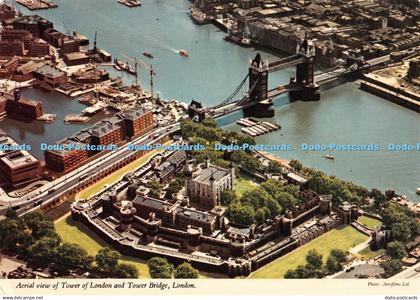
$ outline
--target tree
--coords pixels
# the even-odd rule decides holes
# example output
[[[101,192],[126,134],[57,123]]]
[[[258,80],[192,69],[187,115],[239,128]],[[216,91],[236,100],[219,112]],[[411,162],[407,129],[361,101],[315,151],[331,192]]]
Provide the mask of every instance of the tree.
[[[282,172],[282,168],[281,164],[276,161],[274,161],[270,160],[268,167],[268,172],[273,173],[280,173]]]
[[[289,165],[297,171],[298,171],[298,172],[302,170],[303,166],[303,165],[300,161],[296,160],[291,160],[289,164]]]
[[[217,123],[216,119],[212,118],[206,118],[206,120],[205,118],[201,124],[203,126],[208,127],[217,128]]]
[[[414,217],[411,212],[407,209],[399,205],[393,204],[390,205],[384,209],[382,217],[383,217],[383,222],[386,226],[390,227],[395,223],[399,223],[408,222],[410,219],[410,217]]]
[[[174,277],[178,279],[195,279],[199,277],[199,274],[197,270],[192,267],[189,263],[184,262],[176,268],[174,273]]]
[[[96,266],[97,264],[98,269],[105,272],[112,273],[116,268],[118,264],[118,260],[120,259],[120,254],[117,252],[110,249],[106,247],[99,250],[95,258]]]
[[[381,265],[384,269],[386,278],[387,277],[390,277],[398,273],[402,270],[402,264],[400,261],[396,260],[390,260],[392,261],[387,261],[382,263]]]
[[[393,239],[398,241],[405,242],[409,241],[411,236],[411,230],[410,225],[408,222],[405,222],[401,223],[394,223],[391,230],[392,236]]]
[[[117,278],[138,278],[139,276],[137,268],[134,265],[122,263],[115,268],[114,275]]]
[[[18,220],[6,218],[0,221],[0,245],[1,249],[7,250],[11,250],[13,251],[16,247],[17,240],[16,239],[17,234],[20,232],[20,228]]]
[[[315,270],[320,270],[322,266],[323,262],[322,261],[322,255],[317,252],[317,251],[313,249],[311,250],[310,250],[306,256],[306,258],[307,266],[312,268]]]
[[[149,273],[152,279],[153,278],[172,278],[173,269],[173,265],[168,262],[165,258],[157,257],[153,257],[147,261],[147,264],[149,269]]]
[[[56,249],[60,243],[58,239],[50,237],[42,237],[29,247],[28,252],[31,261],[35,264],[41,266],[46,266],[53,262],[53,258],[55,257]]]
[[[88,255],[86,251],[78,245],[69,243],[63,243],[56,248],[55,255],[55,261],[58,265],[62,265],[68,267],[72,267],[84,269],[89,269],[93,261],[93,257]]]
[[[265,205],[270,211],[271,213],[270,217],[274,217],[280,214],[282,210],[282,208],[279,203],[274,200],[275,199],[270,198],[266,200]]]
[[[386,202],[386,196],[379,190],[374,188],[370,191],[369,196],[374,199],[375,206],[378,207],[378,208],[383,206]]]
[[[234,223],[239,225],[248,226],[254,223],[254,216],[255,212],[253,207],[248,205],[243,205],[239,203],[235,203],[230,205],[229,206],[226,211],[226,214],[229,219],[230,220]]]
[[[403,244],[397,241],[393,241],[395,242],[389,242],[387,245],[386,253],[393,259],[400,260],[407,255],[405,248]]]
[[[150,180],[147,184],[147,188],[149,188],[150,189],[149,196],[159,198],[162,191],[162,186],[158,180],[154,179],[152,180]]]
[[[17,254],[28,255],[28,250],[30,246],[34,243],[34,240],[30,233],[26,231],[19,231],[15,236],[15,242],[16,240],[15,248],[16,249],[14,249]],[[59,241],[59,239],[58,235],[57,237],[52,237],[58,239]]]
[[[227,189],[223,191],[222,191],[220,196],[221,204],[227,206],[238,201],[238,198],[236,192],[233,190]]]
[[[177,177],[176,179],[170,182],[167,189],[165,194],[165,198],[170,199],[171,199],[173,194],[178,193],[183,187],[184,186],[183,177]]]
[[[330,252],[328,259],[327,259],[325,267],[327,271],[328,272],[332,274],[340,271],[343,270],[343,264],[346,262],[347,258],[347,253],[344,251],[340,249],[332,249]]]
[[[332,249],[330,253],[330,256],[332,256],[336,258],[339,263],[343,263],[346,262],[347,258],[347,252],[343,251],[345,250],[337,249]]]
[[[255,213],[255,220],[258,225],[260,225],[264,223],[267,218],[266,219],[266,215],[264,209],[260,208],[258,208]]]
[[[308,278],[308,274],[307,269],[305,266],[301,265],[299,265],[295,270],[296,278],[302,279],[307,278]]]
[[[328,273],[333,274],[343,270],[342,264],[337,260],[337,258],[331,255],[327,258],[326,265],[325,267]]]
[[[18,219],[18,215],[16,211],[13,209],[8,209],[5,215],[6,218],[13,219],[17,220]]]
[[[266,192],[266,190],[260,187],[258,187],[254,189],[249,191],[244,192],[241,198],[241,202],[244,204],[248,204],[252,205],[255,209],[265,206],[267,206],[267,202],[272,199],[271,195],[270,194]],[[269,206],[268,208],[271,210]]]
[[[287,270],[284,276],[285,279],[296,279],[297,277],[297,275],[295,271],[291,269],[290,269],[288,270]]]

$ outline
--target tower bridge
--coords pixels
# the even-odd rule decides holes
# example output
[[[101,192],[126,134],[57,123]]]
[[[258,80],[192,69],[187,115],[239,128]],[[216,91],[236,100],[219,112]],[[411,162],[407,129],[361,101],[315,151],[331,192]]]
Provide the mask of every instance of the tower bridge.
[[[314,74],[315,60],[315,49],[312,41],[305,39],[301,44],[297,46],[296,54],[271,62],[262,59],[261,55],[258,53],[254,59],[250,60],[248,72],[244,78],[230,95],[216,106],[205,108],[198,102],[193,100],[189,107],[189,117],[194,120],[200,122],[206,117],[218,118],[243,109],[245,116],[264,117],[273,117],[275,113],[273,102],[275,98],[284,93],[289,93],[289,97],[291,101],[299,100],[308,101],[315,101],[320,100],[320,84],[333,80],[339,77],[353,72],[358,71],[387,62],[391,59],[389,55],[366,61],[362,59],[355,59],[349,67],[342,67],[316,75]],[[296,75],[290,79],[289,83],[272,89],[268,89],[268,79],[269,73],[275,72],[289,67],[296,67]]]

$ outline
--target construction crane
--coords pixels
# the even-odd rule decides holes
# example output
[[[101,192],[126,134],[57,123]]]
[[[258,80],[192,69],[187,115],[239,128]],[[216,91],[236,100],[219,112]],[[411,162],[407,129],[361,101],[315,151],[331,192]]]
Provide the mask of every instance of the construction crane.
[[[129,57],[124,51],[121,51],[122,55],[127,59],[135,64],[136,80],[136,85],[140,87],[139,82],[139,75],[138,77],[139,69],[140,65],[141,65],[146,68],[149,72],[150,76],[150,90],[151,96],[153,99],[154,93],[154,81],[153,76],[157,75],[156,74],[151,64],[150,65],[135,57],[133,58]]]

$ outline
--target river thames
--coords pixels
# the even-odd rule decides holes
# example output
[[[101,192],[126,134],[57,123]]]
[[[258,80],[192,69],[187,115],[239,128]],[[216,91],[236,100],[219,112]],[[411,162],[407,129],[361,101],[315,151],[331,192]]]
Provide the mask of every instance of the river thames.
[[[195,98],[208,107],[219,103],[231,93],[246,75],[249,59],[257,53],[256,49],[250,48],[246,49],[224,41],[222,32],[212,25],[196,26],[187,15],[188,0],[143,0],[141,7],[130,9],[114,0],[55,0],[60,8],[35,12],[52,21],[55,27],[64,32],[66,27],[71,31],[79,31],[89,37],[92,45],[96,30],[98,34],[98,47],[103,48],[117,57],[123,59],[122,51],[152,64],[156,71],[155,88],[163,98],[181,100],[188,103]],[[420,142],[420,119],[417,113],[362,91],[352,82],[322,89],[321,101],[308,103],[300,102],[288,103],[286,94],[277,99],[276,117],[272,120],[283,126],[281,130],[256,138],[258,144],[292,144],[294,151],[272,152],[277,156],[287,159],[298,159],[308,166],[370,188],[394,189],[399,193],[408,195],[413,201],[420,201],[420,197],[415,194],[416,187],[420,187],[420,158],[419,151],[400,152],[388,151],[388,144],[416,144]],[[39,123],[25,124],[8,119],[0,123],[0,128],[5,130],[20,143],[32,144],[36,156],[43,159],[43,154],[36,145],[42,142],[50,144],[77,131],[103,117],[97,116],[87,124],[64,125],[64,114],[80,112],[84,106],[75,101],[60,95],[30,89],[23,92],[26,96],[44,102],[45,112],[58,114],[54,124]],[[299,150],[302,143],[311,144],[378,144],[382,149],[372,152],[315,152]],[[270,75],[270,87],[289,82],[288,78],[293,75],[293,69],[287,69]],[[148,73],[144,69],[141,73],[141,85],[148,87],[149,82]],[[240,130],[236,124],[228,124],[229,118],[220,123],[226,128]],[[185,58],[177,54],[177,49],[187,49],[191,57]],[[274,54],[259,50],[268,61],[275,59]],[[151,60],[140,55],[145,51],[151,52],[155,58]],[[334,161],[321,158],[324,154],[334,155]],[[115,73],[127,81],[133,81],[132,77]],[[20,7],[25,14],[31,14],[28,10]]]

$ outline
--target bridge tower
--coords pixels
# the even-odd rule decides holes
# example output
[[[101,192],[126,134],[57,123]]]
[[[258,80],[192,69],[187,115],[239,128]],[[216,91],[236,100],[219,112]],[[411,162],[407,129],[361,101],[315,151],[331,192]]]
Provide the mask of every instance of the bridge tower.
[[[248,77],[249,75],[249,102],[256,102],[256,104],[250,107],[244,109],[244,113],[246,116],[263,117],[273,117],[275,110],[271,102],[268,98],[268,81],[269,65],[267,61],[263,61],[260,54],[258,53],[253,60],[250,61],[249,70]]]
[[[258,53],[253,60],[250,61],[249,70],[249,100],[252,101],[259,102],[267,99],[268,93],[268,73],[269,69],[268,62],[263,61],[260,54]]]
[[[315,50],[313,43],[309,40],[305,39],[302,44],[297,46],[296,53],[300,56],[302,56],[306,58],[304,62],[297,65],[296,68],[296,77],[291,79],[290,83],[291,87],[289,92],[290,100],[296,100],[313,101],[320,100],[320,92],[319,85],[314,82],[314,72]]]

